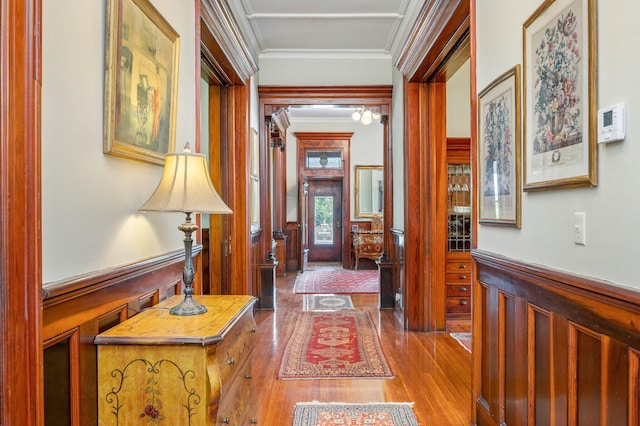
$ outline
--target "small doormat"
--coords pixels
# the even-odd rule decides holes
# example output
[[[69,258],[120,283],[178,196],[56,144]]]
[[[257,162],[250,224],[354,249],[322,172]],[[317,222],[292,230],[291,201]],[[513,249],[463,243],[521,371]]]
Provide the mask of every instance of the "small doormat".
[[[345,309],[351,309],[355,308],[349,295],[323,294],[304,294],[303,303],[303,311],[329,311]]]
[[[278,379],[385,378],[392,378],[393,374],[384,355],[371,315],[368,311],[343,310],[332,312],[299,312],[293,331],[285,349],[278,374]]]
[[[413,403],[380,403],[358,404],[306,402],[296,404],[294,411],[294,419],[293,426],[330,426],[334,425],[349,426],[369,425],[388,426],[418,426],[419,424],[412,409]]]
[[[470,333],[450,333],[451,336],[462,346],[469,352],[471,352],[472,344],[472,334]]]
[[[294,285],[293,293],[329,294],[344,293],[379,293],[379,275],[377,270],[359,270],[335,269],[333,270],[316,270],[306,271],[298,276]]]

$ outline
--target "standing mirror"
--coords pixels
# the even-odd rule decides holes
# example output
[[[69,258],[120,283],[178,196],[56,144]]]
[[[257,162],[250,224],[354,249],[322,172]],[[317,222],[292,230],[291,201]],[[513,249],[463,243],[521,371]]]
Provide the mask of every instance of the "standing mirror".
[[[383,210],[383,166],[355,166],[356,173],[355,186],[355,217],[360,218],[372,217],[382,214]]]

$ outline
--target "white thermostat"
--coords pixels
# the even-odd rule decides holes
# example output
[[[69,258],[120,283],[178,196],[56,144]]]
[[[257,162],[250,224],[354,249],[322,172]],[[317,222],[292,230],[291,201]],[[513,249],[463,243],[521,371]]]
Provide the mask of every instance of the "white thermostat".
[[[606,143],[624,140],[626,127],[625,108],[624,104],[620,103],[598,110],[598,143]]]

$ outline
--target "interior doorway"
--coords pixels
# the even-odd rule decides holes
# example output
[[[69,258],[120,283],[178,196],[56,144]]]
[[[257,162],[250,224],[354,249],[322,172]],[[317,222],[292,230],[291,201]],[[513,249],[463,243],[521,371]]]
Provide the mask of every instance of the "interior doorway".
[[[342,262],[342,207],[344,203],[342,189],[343,183],[341,178],[340,180],[310,180],[308,188],[309,194],[309,205],[307,222],[309,226],[309,233],[308,259],[312,262]]]

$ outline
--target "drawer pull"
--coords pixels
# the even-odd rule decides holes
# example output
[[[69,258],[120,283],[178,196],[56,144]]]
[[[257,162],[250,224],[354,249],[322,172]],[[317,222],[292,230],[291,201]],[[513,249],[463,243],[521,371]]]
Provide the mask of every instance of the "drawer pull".
[[[459,279],[467,279],[467,276],[465,275],[461,275],[460,274]]]
[[[225,417],[222,421],[222,423],[226,424],[230,424],[230,419],[229,417]]]
[[[462,264],[458,267],[461,269],[466,269],[467,267],[467,265],[463,264]]]
[[[249,329],[250,334],[251,333],[255,333],[256,331],[256,327],[253,327]]]
[[[245,376],[246,379],[252,379],[252,375],[251,373],[247,373]]]
[[[464,306],[467,305],[468,302],[466,300],[462,300],[461,302],[460,300],[460,305]]]
[[[230,358],[228,361],[228,365],[233,365],[235,364],[235,360],[234,358]]]
[[[253,419],[249,422],[252,424],[258,424],[258,420],[257,419]]]
[[[462,292],[466,292],[469,290],[465,287],[461,287],[460,290]]]

